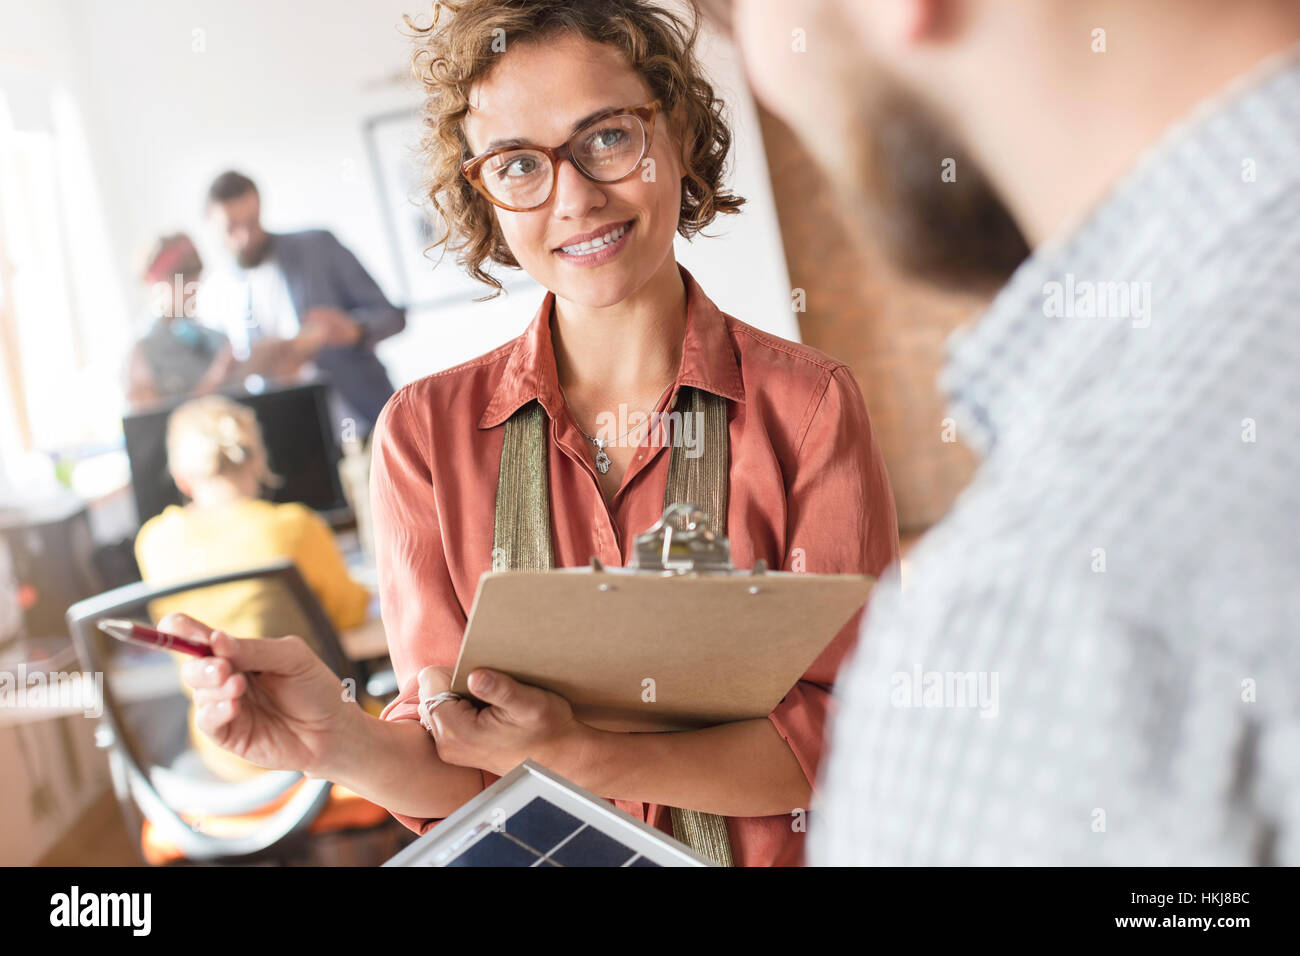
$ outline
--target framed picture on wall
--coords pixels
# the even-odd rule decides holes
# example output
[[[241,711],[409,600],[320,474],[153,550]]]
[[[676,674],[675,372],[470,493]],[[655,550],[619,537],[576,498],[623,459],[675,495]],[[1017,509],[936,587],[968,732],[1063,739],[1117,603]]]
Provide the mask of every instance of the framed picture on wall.
[[[486,287],[465,275],[450,251],[444,255],[442,247],[431,248],[442,236],[441,225],[424,193],[425,185],[419,146],[424,127],[418,109],[384,112],[366,120],[363,128],[390,249],[405,307],[412,310],[467,303],[486,294]],[[535,284],[521,273],[506,269],[499,277],[506,289],[527,287]]]

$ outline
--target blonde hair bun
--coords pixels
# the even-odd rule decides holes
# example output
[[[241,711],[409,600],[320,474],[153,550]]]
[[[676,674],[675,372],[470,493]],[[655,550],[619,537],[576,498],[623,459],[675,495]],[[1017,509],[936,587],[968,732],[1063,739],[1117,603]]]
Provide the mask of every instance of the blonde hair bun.
[[[261,484],[274,485],[279,481],[269,469],[262,433],[253,409],[223,396],[212,395],[186,402],[174,410],[169,419],[167,431],[167,451],[170,471],[193,481],[220,476],[237,478],[251,469]]]

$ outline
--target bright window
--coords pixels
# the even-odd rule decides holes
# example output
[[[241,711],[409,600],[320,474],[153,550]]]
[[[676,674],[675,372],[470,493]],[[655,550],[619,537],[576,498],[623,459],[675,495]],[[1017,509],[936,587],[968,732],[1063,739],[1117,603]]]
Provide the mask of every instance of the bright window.
[[[58,88],[44,88],[38,75],[26,74],[23,89],[0,89],[0,375],[0,448],[10,480],[21,482],[22,460],[36,451],[74,459],[119,442],[122,407],[121,368],[130,342],[120,285],[113,276],[103,218],[75,103]],[[15,96],[22,101],[22,111],[9,110]]]

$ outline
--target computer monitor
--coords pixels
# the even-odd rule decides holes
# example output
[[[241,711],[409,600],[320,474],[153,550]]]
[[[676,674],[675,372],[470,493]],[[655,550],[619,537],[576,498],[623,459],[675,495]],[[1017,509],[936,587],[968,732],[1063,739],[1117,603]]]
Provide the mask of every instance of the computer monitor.
[[[261,427],[271,470],[284,480],[273,492],[271,500],[278,502],[299,502],[316,510],[332,525],[346,524],[352,517],[339,476],[340,451],[330,411],[328,386],[322,383],[268,388],[261,393],[224,393],[253,410]],[[123,418],[123,432],[132,475],[133,490],[140,525],[171,504],[181,504],[184,499],[169,475],[166,448],[167,421],[172,411],[184,402],[177,402]]]

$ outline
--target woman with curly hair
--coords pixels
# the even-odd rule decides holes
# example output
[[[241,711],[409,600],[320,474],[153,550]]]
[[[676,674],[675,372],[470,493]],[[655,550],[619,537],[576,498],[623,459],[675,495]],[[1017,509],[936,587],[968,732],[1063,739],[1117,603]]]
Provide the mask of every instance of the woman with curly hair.
[[[401,691],[379,720],[341,703],[335,679],[297,640],[241,641],[178,617],[165,624],[215,645],[216,659],[189,665],[187,676],[202,703],[198,720],[217,742],[255,763],[330,778],[390,809],[405,824],[422,833],[524,759],[531,757],[665,832],[676,832],[723,862],[754,866],[798,862],[835,673],[856,632],[856,615],[768,717],[673,733],[624,733],[583,724],[561,696],[482,669],[468,683],[485,707],[444,696],[480,575],[493,567],[538,568],[628,563],[636,535],[652,525],[692,467],[714,531],[727,533],[736,566],[878,575],[897,555],[897,532],[892,493],[857,384],[846,366],[813,349],[766,334],[720,311],[674,256],[674,235],[693,236],[720,214],[738,213],[742,203],[722,182],[731,137],[719,101],[695,57],[696,25],[648,0],[465,0],[437,4],[432,25],[416,29],[416,67],[427,94],[429,193],[465,269],[492,287],[491,266],[520,267],[548,290],[524,334],[487,355],[405,386],[390,400],[376,429],[372,495],[383,616]],[[695,819],[696,835],[684,834],[678,820]],[[614,642],[618,621],[598,621]]]

